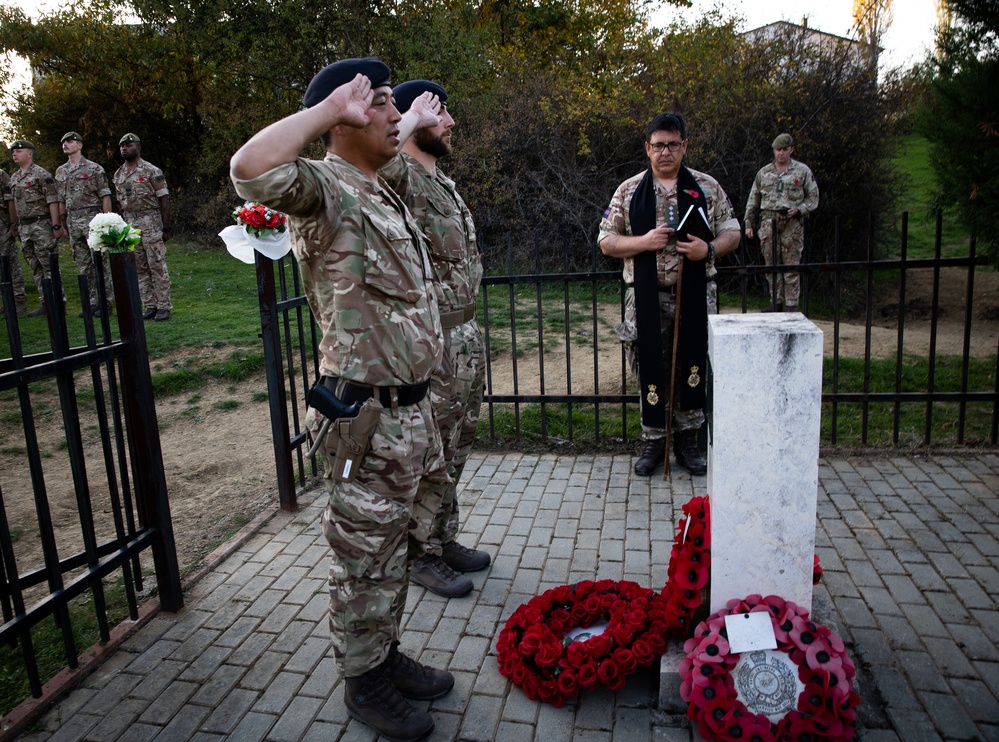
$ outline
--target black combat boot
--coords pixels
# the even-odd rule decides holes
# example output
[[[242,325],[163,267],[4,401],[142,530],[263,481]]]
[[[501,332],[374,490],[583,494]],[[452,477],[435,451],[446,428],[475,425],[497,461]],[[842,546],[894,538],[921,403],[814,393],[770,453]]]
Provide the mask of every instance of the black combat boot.
[[[432,700],[447,694],[454,686],[454,677],[450,672],[436,669],[422,664],[399,651],[397,643],[393,643],[386,663],[389,680],[403,696],[418,700]]]
[[[677,464],[685,469],[693,475],[704,475],[707,470],[707,464],[698,447],[697,436],[697,429],[677,431],[673,446],[674,453]]]
[[[665,439],[657,439],[648,441],[643,452],[635,464],[634,469],[635,474],[641,476],[651,476],[657,468],[657,467],[665,462],[666,452],[666,443]]]
[[[388,665],[387,661],[358,677],[348,677],[345,681],[345,704],[350,716],[362,722],[393,742],[413,742],[424,738],[433,731],[435,724],[430,714],[416,709],[407,702],[389,679]]]

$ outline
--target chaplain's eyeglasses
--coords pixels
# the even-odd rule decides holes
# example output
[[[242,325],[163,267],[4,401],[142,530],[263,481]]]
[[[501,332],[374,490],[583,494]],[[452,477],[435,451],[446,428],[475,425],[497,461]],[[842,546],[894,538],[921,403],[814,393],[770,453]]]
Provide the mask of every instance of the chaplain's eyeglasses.
[[[649,145],[653,152],[660,155],[666,148],[672,153],[677,152],[683,144],[684,140],[679,140],[681,141],[661,142],[650,143]]]

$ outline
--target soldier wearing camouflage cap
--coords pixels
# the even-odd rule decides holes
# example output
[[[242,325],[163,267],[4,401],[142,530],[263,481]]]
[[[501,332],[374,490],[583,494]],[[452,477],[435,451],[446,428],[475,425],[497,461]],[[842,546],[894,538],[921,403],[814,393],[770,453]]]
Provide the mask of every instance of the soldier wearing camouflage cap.
[[[483,339],[474,312],[483,271],[472,216],[451,179],[438,168],[438,160],[450,153],[454,120],[447,106],[448,94],[440,84],[425,80],[411,80],[393,88],[396,104],[404,118],[415,115],[435,97],[440,104],[440,122],[436,127],[419,129],[404,142],[402,152],[380,171],[382,176],[404,201],[429,242],[445,339],[445,363],[451,373],[433,378],[431,392],[435,416],[443,440],[445,459],[452,482],[443,500],[432,509],[420,508],[414,521],[426,553],[412,565],[411,580],[446,598],[467,594],[473,587],[471,579],[456,572],[473,572],[487,568],[492,560],[487,552],[467,547],[458,542],[459,520],[457,485],[474,440],[484,389],[485,359]]]
[[[27,316],[40,316],[45,314],[45,300],[42,281],[50,278],[50,254],[57,251],[57,239],[61,236],[60,207],[58,190],[51,174],[34,162],[35,147],[29,140],[15,140],[11,146],[11,155],[18,169],[10,178],[17,223],[11,227],[20,239],[23,254],[31,268],[42,306],[28,313]]]
[[[745,235],[750,239],[759,236],[766,265],[774,265],[774,248],[776,242],[777,264],[796,265],[800,263],[803,250],[804,234],[803,219],[818,207],[819,195],[818,187],[810,167],[790,157],[794,150],[791,134],[781,133],[772,142],[774,161],[760,169],[755,178],[748,198],[745,216]],[[772,305],[778,311],[797,311],[800,292],[800,274],[795,273],[767,276]],[[773,232],[773,223],[776,218],[777,232]]]
[[[162,170],[141,158],[141,141],[135,133],[126,133],[119,141],[120,153],[124,161],[113,177],[117,198],[124,220],[141,231],[141,243],[134,249],[140,297],[144,306],[143,319],[161,321],[169,320],[172,308],[170,279],[165,259],[166,243],[172,236],[172,227],[170,223],[170,207],[168,187]]]
[[[86,275],[89,293],[89,305],[99,315],[110,307],[113,297],[110,272],[106,257],[101,253],[92,251],[88,243],[90,221],[97,214],[111,212],[111,193],[104,167],[82,156],[83,138],[78,132],[70,131],[63,135],[61,142],[62,151],[67,155],[67,161],[56,169],[55,178],[61,197],[60,214],[63,230],[69,237],[79,275]],[[102,307],[98,296],[95,260],[103,260],[106,305]]]
[[[407,597],[409,560],[419,555],[419,545],[410,543],[409,522],[423,497],[440,498],[449,481],[427,389],[443,358],[442,330],[426,244],[403,202],[378,176],[378,169],[394,158],[407,131],[400,131],[401,118],[392,100],[389,67],[376,59],[350,59],[331,64],[315,75],[304,96],[307,108],[269,126],[250,139],[231,159],[231,176],[238,195],[289,214],[292,248],[298,261],[310,307],[321,328],[321,383],[345,405],[364,400],[378,400],[382,408],[352,482],[332,476],[337,447],[326,437],[328,503],[320,524],[333,553],[330,568],[330,618],[334,655],[345,682],[346,711],[390,739],[418,740],[435,728],[432,715],[409,704],[405,697],[428,700],[449,692],[455,683],[452,674],[422,665],[399,651],[400,622]],[[328,154],[322,162],[298,158],[300,150],[319,137]],[[434,127],[440,119],[432,110],[418,123]],[[310,428],[317,426],[316,410],[309,409]]]

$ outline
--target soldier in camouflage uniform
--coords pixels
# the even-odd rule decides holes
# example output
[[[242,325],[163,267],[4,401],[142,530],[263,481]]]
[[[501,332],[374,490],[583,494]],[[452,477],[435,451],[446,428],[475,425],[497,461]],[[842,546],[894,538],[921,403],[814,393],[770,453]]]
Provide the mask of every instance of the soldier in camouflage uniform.
[[[708,277],[706,299],[709,313],[717,312],[714,259],[736,249],[740,238],[739,224],[727,195],[715,179],[701,171],[689,170],[706,201],[706,214],[714,239],[708,243],[692,235],[685,241],[676,240],[673,228],[666,225],[667,206],[678,204],[678,181],[687,144],[685,121],[677,114],[663,113],[647,126],[645,147],[654,179],[656,228],[643,235],[633,235],[630,213],[631,201],[646,173],[641,173],[623,182],[617,189],[600,225],[598,242],[604,255],[624,259],[623,278],[628,285],[624,321],[616,330],[624,342],[632,371],[638,373],[638,336],[636,318],[634,258],[642,252],[655,251],[659,291],[658,297],[665,379],[670,379],[675,311],[675,291],[681,254],[687,258],[687,270],[694,269],[701,260]],[[697,431],[705,419],[703,409],[691,410],[672,410],[675,431],[674,452],[678,463],[693,474],[704,474],[707,465],[698,449]],[[644,450],[634,466],[636,474],[649,477],[665,459],[666,430],[643,425]]]
[[[396,105],[404,118],[421,115],[416,111],[436,96],[442,122],[435,127],[419,129],[403,143],[403,151],[380,171],[382,176],[403,199],[429,243],[445,341],[445,365],[450,373],[432,382],[431,391],[435,417],[444,445],[444,456],[452,482],[440,503],[425,498],[416,515],[416,521],[430,520],[430,537],[423,546],[427,553],[412,566],[411,580],[447,598],[466,594],[474,587],[470,578],[455,573],[484,570],[491,562],[490,554],[458,544],[459,514],[456,488],[461,475],[455,462],[467,418],[477,421],[484,388],[484,343],[475,316],[475,305],[483,270],[477,246],[473,220],[453,181],[437,168],[438,159],[450,153],[454,121],[446,107],[447,93],[439,84],[417,79],[397,86],[393,91]],[[462,468],[473,440],[466,440],[461,462]]]
[[[56,241],[61,235],[58,189],[52,176],[34,162],[34,145],[25,139],[13,142],[11,149],[12,158],[19,169],[10,177],[17,220],[16,231],[21,241],[22,252],[31,269],[42,305],[39,309],[28,312],[26,316],[40,316],[45,314],[42,280],[50,278],[50,254],[57,251]],[[63,303],[67,299],[63,292]]]
[[[23,273],[17,250],[17,244],[11,227],[16,221],[10,178],[4,170],[0,169],[0,256],[6,256],[10,259],[11,280],[17,314],[22,314],[27,311],[25,285]],[[6,307],[0,307],[0,316],[4,313]]]
[[[777,261],[783,265],[796,265],[801,262],[804,234],[803,219],[818,207],[819,190],[812,172],[808,166],[791,158],[794,149],[792,137],[787,133],[778,135],[772,143],[774,161],[758,171],[750,191],[745,214],[745,231],[747,238],[751,239],[758,234],[766,265],[772,265],[774,244],[773,219],[777,218]],[[786,273],[767,277],[771,297],[778,310],[797,311],[800,292],[800,273]]]
[[[338,61],[318,72],[305,93],[305,109],[263,129],[231,158],[231,175],[239,196],[288,213],[293,252],[300,264],[305,294],[322,331],[321,382],[345,404],[374,397],[383,408],[353,481],[326,480],[330,498],[320,524],[333,553],[330,568],[330,616],[334,655],[345,680],[346,711],[391,739],[416,740],[433,730],[433,718],[403,698],[432,699],[451,691],[453,675],[423,665],[399,651],[400,623],[407,598],[409,560],[416,557],[409,533],[415,505],[450,484],[427,390],[443,358],[442,332],[426,243],[404,204],[376,173],[399,152],[401,117],[393,104],[389,68],[376,59]],[[328,153],[323,162],[298,159],[300,149],[320,137]],[[437,125],[439,118],[432,114],[421,125]],[[334,451],[327,445],[324,452],[332,465]],[[314,409],[309,411],[311,427],[317,422]]]
[[[125,161],[113,177],[118,201],[124,220],[141,231],[141,242],[135,249],[136,265],[140,297],[144,305],[143,319],[161,321],[169,320],[172,309],[170,280],[165,259],[166,243],[172,235],[168,189],[162,170],[141,158],[141,142],[138,136],[128,132],[119,140],[120,152]]]
[[[100,313],[107,307],[101,307],[98,296],[95,260],[101,260],[102,253],[92,251],[88,243],[90,221],[97,214],[111,212],[111,194],[104,168],[82,156],[83,139],[79,133],[71,131],[62,136],[61,145],[69,160],[57,168],[55,178],[62,199],[60,214],[64,233],[68,233],[78,273],[86,276],[89,290],[89,305]],[[105,256],[104,260],[105,294],[108,309],[113,298],[110,270]]]

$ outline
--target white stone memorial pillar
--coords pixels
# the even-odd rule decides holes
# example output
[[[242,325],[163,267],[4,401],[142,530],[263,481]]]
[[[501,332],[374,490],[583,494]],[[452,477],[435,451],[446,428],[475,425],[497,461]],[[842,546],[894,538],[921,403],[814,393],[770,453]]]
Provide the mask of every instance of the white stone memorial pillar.
[[[730,600],[753,594],[776,595],[811,610],[817,493],[822,381],[823,339],[821,330],[800,313],[710,315],[709,342],[711,412],[709,433],[707,488],[711,503],[711,565],[710,612],[718,611]]]

